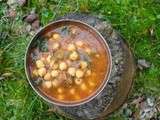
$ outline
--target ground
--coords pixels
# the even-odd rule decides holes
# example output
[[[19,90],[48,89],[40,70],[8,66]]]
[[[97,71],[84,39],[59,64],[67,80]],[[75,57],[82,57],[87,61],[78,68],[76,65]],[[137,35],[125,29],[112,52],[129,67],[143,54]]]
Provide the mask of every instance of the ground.
[[[143,117],[142,112],[143,106],[139,107],[135,105],[149,101],[148,104],[157,108],[158,101],[160,101],[160,31],[160,0],[28,0],[25,4],[25,0],[18,0],[22,3],[13,3],[17,0],[0,0],[0,120],[47,120],[64,120],[67,119],[53,112],[43,100],[39,98],[31,88],[28,83],[24,71],[24,61],[25,49],[35,31],[28,29],[30,28],[29,24],[23,21],[24,16],[34,11],[39,17],[40,22],[40,26],[44,26],[51,21],[55,20],[55,18],[72,12],[85,12],[92,15],[99,16],[105,20],[109,20],[112,24],[113,28],[123,35],[132,50],[135,57],[135,61],[141,59],[146,61],[151,64],[142,70],[138,69],[137,72],[133,89],[125,105],[120,109],[110,116],[108,119],[113,120],[126,120],[130,118],[141,119],[149,119],[158,118],[159,114],[158,109],[154,112],[153,110],[153,115],[149,115],[149,117]],[[33,29],[36,28],[32,25]],[[25,5],[22,5],[24,1]],[[140,102],[136,102],[140,99]]]

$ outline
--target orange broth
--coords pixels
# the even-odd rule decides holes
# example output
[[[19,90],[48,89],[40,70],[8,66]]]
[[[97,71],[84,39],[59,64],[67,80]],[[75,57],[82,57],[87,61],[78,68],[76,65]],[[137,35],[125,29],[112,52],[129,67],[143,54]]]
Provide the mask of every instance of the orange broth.
[[[99,88],[103,81],[107,72],[108,64],[108,58],[106,54],[106,46],[95,37],[92,32],[88,31],[82,27],[82,28],[78,26],[72,25],[67,25],[63,27],[59,27],[48,33],[44,36],[46,39],[48,47],[48,51],[42,52],[37,48],[33,48],[32,52],[38,51],[36,53],[38,57],[37,56],[38,59],[43,58],[42,61],[46,62],[46,60],[49,54],[53,55],[52,57],[54,60],[54,52],[56,52],[52,49],[54,45],[54,44],[58,42],[60,46],[57,50],[62,49],[62,52],[67,52],[67,45],[71,43],[76,46],[76,50],[74,50],[78,53],[79,57],[75,60],[71,60],[67,57],[62,58],[57,60],[58,65],[59,67],[61,63],[63,60],[67,66],[68,67],[64,70],[59,70],[59,68],[58,69],[53,72],[52,68],[48,67],[49,66],[47,65],[51,63],[45,63],[45,65],[38,65],[40,66],[44,66],[45,70],[45,75],[48,71],[48,78],[46,77],[49,81],[46,88],[43,82],[42,83],[38,85],[38,87],[43,94],[54,100],[62,101],[66,102],[79,101],[84,99],[88,97],[92,94]],[[59,75],[63,73],[62,72],[66,74],[65,78],[58,86],[54,87],[52,81],[58,80],[60,79],[57,75],[57,79],[52,77],[56,74],[50,74],[55,72],[55,71],[59,71]],[[77,70],[79,69],[81,70],[79,64],[82,60],[86,62],[88,66],[82,70],[84,76],[79,78]],[[67,72],[70,66],[68,65],[67,60],[71,62],[70,65],[74,67],[75,67],[77,75],[73,76],[69,76]],[[38,69],[35,62],[33,62],[30,66],[31,73],[36,74],[32,72]],[[31,76],[35,79],[36,79],[41,76],[41,72],[37,74]],[[77,47],[76,45],[76,41],[82,41],[80,42],[84,44],[80,46],[82,47]],[[67,79],[71,79],[72,83],[68,85],[65,84],[65,80],[67,81]],[[54,34],[58,34],[59,36],[58,40],[54,40],[53,38]],[[81,83],[76,84],[74,80],[81,80]],[[83,59],[88,56],[88,61]],[[69,55],[73,52],[68,51],[68,55]],[[44,79],[44,76],[42,75],[41,79]],[[87,70],[89,71],[88,76],[87,74]],[[63,29],[65,29],[68,31],[63,31]],[[32,60],[32,58],[34,56],[30,56]],[[90,49],[87,51],[87,47],[88,48]],[[43,80],[41,81],[46,81],[47,80]],[[84,52],[86,50],[87,52]],[[81,56],[82,53],[82,58]]]

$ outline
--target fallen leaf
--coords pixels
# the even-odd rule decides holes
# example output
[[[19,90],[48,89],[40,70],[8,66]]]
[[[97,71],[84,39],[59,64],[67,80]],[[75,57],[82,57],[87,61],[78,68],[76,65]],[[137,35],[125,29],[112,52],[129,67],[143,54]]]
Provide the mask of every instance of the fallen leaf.
[[[26,21],[26,22],[31,24],[32,23],[36,20],[38,19],[38,15],[34,13],[33,13],[29,14],[29,15],[24,17],[24,21]]]
[[[16,10],[12,9],[9,9],[7,15],[7,16],[11,18],[15,18],[17,13],[16,14]]]
[[[138,68],[141,70],[148,68],[150,68],[151,65],[150,62],[149,62],[144,59],[139,59],[138,62]]]
[[[32,24],[32,28],[35,30],[39,29],[40,25],[40,21],[39,20],[35,20]]]
[[[8,72],[4,73],[0,76],[4,77],[8,77],[12,75],[12,73]]]
[[[26,4],[26,0],[18,0],[18,4],[21,6],[24,6]]]

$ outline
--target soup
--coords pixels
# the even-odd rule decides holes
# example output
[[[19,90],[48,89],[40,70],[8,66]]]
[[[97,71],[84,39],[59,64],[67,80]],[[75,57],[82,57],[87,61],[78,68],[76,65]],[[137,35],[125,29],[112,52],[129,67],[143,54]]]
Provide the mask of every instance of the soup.
[[[83,27],[78,26],[74,25],[66,25],[64,26],[59,26],[46,33],[42,36],[37,39],[36,45],[32,49],[29,56],[30,61],[29,65],[32,80],[37,86],[40,91],[52,100],[56,100],[66,102],[70,102],[79,101],[85,99],[95,92],[101,85],[104,79],[108,69],[108,59],[106,50],[106,46],[90,31],[89,31]]]

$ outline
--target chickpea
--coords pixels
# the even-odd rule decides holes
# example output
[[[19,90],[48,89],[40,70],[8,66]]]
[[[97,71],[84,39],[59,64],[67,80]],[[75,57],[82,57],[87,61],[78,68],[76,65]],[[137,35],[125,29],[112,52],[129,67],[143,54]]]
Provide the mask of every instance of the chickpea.
[[[62,70],[66,70],[67,68],[67,64],[65,62],[61,62],[59,65],[59,69]]]
[[[75,88],[72,88],[69,90],[70,94],[75,94]]]
[[[86,72],[86,76],[90,76],[91,74],[91,70],[88,69]]]
[[[76,78],[75,80],[75,84],[80,85],[83,81],[84,80],[80,79]]]
[[[52,48],[54,49],[52,50],[57,50],[60,46],[60,45],[57,41],[56,43],[54,43]]]
[[[58,87],[60,84],[60,82],[56,79],[55,78],[52,82],[53,87]]]
[[[54,59],[53,61],[52,59],[51,62],[49,64],[50,67],[53,67],[55,63]]]
[[[42,82],[43,87],[48,88],[48,89],[52,87],[52,82],[50,81],[43,81],[43,84]]]
[[[41,68],[45,66],[42,60],[37,60],[36,63],[37,68]]]
[[[43,68],[38,69],[38,73],[40,77],[43,77],[46,73],[46,68],[43,67]]]
[[[77,60],[79,56],[77,52],[75,51],[74,51],[70,54],[69,58],[72,60]]]
[[[75,45],[73,44],[68,44],[68,49],[67,47],[68,51],[75,51],[76,49]]]
[[[56,40],[60,40],[61,36],[57,33],[54,33],[52,36],[53,39]]]
[[[58,70],[55,70],[51,71],[51,76],[55,78],[56,77],[58,76],[59,72]]]
[[[80,61],[80,67],[83,69],[87,68],[88,65],[86,61]]]
[[[76,41],[76,43],[75,43],[77,47],[82,47],[84,43],[81,41]]]
[[[80,69],[76,70],[76,77],[78,78],[82,78],[84,76],[84,72]]]
[[[59,93],[63,93],[63,88],[58,88],[57,91]]]
[[[66,60],[67,65],[70,66],[72,63],[70,60]]]
[[[36,69],[32,71],[33,76],[38,76],[38,71]]]
[[[48,55],[48,58],[47,56],[46,60],[49,64],[51,61],[52,56],[50,55]]]
[[[87,88],[86,83],[85,85],[84,83],[80,85],[80,87],[82,90],[86,90]]]
[[[53,69],[58,69],[59,66],[56,62],[53,66]]]
[[[48,71],[48,73],[45,74],[47,75],[44,75],[44,79],[47,80],[51,80],[51,75]]]
[[[90,48],[86,48],[85,51],[87,53],[90,55],[92,51],[91,50]]]
[[[73,67],[69,67],[71,68],[68,68],[68,74],[72,76],[75,76],[76,70],[77,69]]]

